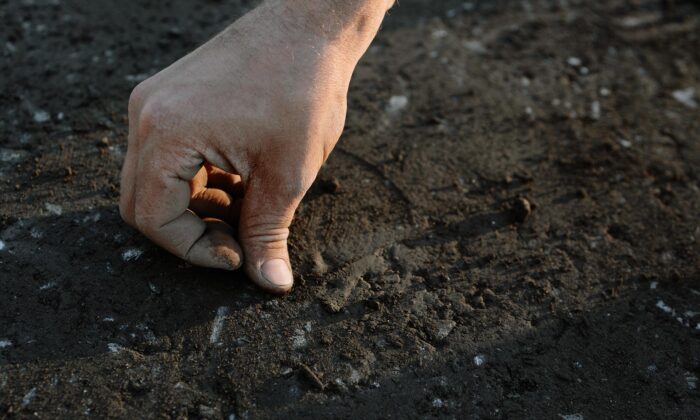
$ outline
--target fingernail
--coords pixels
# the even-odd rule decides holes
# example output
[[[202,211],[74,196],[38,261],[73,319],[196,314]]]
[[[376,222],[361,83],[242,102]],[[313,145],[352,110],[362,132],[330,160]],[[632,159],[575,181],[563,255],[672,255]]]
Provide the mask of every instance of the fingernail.
[[[287,262],[281,259],[273,259],[265,262],[261,268],[262,277],[277,288],[286,288],[292,285],[293,281],[293,277]]]

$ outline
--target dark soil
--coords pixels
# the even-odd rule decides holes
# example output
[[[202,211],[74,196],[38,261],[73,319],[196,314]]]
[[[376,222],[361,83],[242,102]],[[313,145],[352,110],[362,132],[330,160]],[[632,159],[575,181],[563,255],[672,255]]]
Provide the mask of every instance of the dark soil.
[[[119,170],[126,146],[126,102],[133,85],[198,45],[253,5],[249,2],[195,1],[17,0],[0,4],[0,417],[344,418],[409,417],[585,419],[622,418],[700,419],[700,46],[700,4],[696,1],[473,1],[401,1],[357,70],[350,94],[347,131],[301,207],[293,226],[291,244],[298,283],[289,296],[273,297],[254,288],[242,275],[192,267],[162,251],[120,221],[117,208]]]

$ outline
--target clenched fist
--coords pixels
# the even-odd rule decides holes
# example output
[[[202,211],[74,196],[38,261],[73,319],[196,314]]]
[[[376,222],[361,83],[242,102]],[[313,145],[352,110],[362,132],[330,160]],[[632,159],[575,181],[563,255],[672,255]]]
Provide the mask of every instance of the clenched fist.
[[[121,176],[120,213],[125,220],[163,248],[195,265],[232,270],[244,266],[248,275],[256,284],[271,292],[285,292],[292,288],[293,278],[287,247],[289,228],[297,207],[339,138],[344,125],[348,87],[353,70],[374,36],[390,3],[384,0],[277,0],[266,2],[243,17],[210,41],[136,87],[129,100],[129,132],[128,149]]]

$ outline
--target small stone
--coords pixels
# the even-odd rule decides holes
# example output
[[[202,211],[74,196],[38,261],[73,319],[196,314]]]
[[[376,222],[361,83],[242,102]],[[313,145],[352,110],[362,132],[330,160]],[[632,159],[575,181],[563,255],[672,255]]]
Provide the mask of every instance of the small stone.
[[[480,367],[486,362],[486,357],[482,354],[478,354],[473,358],[473,362],[475,366]]]
[[[601,109],[600,102],[598,101],[593,101],[591,105],[591,118],[594,120],[599,120],[601,116]]]
[[[489,302],[491,302],[495,300],[496,296],[495,292],[489,288],[484,288],[481,293],[485,300]]]
[[[577,67],[581,65],[582,64],[582,60],[579,58],[574,56],[570,56],[572,57],[567,58],[567,64],[573,67]]]
[[[516,221],[519,223],[522,223],[528,218],[532,211],[532,206],[530,202],[525,197],[520,197],[515,200],[512,207],[512,211]]]
[[[472,299],[472,306],[479,309],[484,309],[486,306],[484,300],[485,299],[481,296],[477,296]]]
[[[436,322],[436,328],[430,332],[431,334],[436,341],[441,341],[446,339],[452,331],[456,325],[456,322],[451,320],[440,320]]]
[[[138,260],[143,254],[143,250],[136,248],[128,248],[122,252],[122,258],[124,262],[129,262]]]
[[[584,420],[584,416],[578,413],[573,413],[575,414],[568,414],[564,415],[560,414],[559,416],[564,420]]]
[[[28,406],[33,401],[36,396],[37,392],[36,393],[36,388],[34,387],[25,394],[22,400],[21,406],[23,407],[23,408]]]
[[[656,307],[660,309],[664,312],[672,314],[674,312],[672,308],[666,304],[663,300],[659,300],[656,304]]]
[[[697,376],[691,372],[687,371],[685,373],[685,379],[689,390],[694,390],[697,388],[697,384],[698,380]]]
[[[36,123],[44,123],[50,120],[51,118],[50,114],[47,112],[42,110],[38,110],[33,114],[33,118]]]
[[[107,348],[108,346],[108,350],[112,353],[117,353],[123,350],[123,348],[121,345],[114,343],[108,343]]]
[[[463,42],[463,46],[469,51],[476,54],[484,54],[488,51],[481,41],[475,40],[467,40]]]
[[[98,147],[105,148],[109,147],[111,143],[110,142],[109,138],[105,136],[100,139],[97,144]]]
[[[62,214],[63,210],[61,206],[59,205],[54,204],[50,203],[45,203],[45,208],[50,214],[54,215],[59,216]]]
[[[388,113],[394,114],[398,113],[405,108],[408,104],[408,98],[403,95],[396,95],[391,97],[388,104],[386,109]]]
[[[151,292],[157,295],[160,295],[162,292],[161,288],[157,285],[154,284],[150,282],[149,281],[148,285]]]
[[[341,185],[337,178],[333,177],[332,179],[326,180],[321,181],[320,185],[324,192],[328,193],[333,194],[337,193],[340,189]]]
[[[203,404],[199,406],[199,413],[201,417],[206,418],[215,418],[219,416],[219,413],[217,409]]]
[[[292,338],[292,345],[293,349],[297,350],[303,348],[307,346],[307,339],[306,339],[304,330],[300,329],[296,329],[295,334]]]
[[[448,36],[448,32],[444,29],[435,29],[432,33],[432,38],[435,39],[439,39],[444,38]]]
[[[682,89],[673,91],[672,94],[673,98],[680,103],[689,108],[694,109],[698,108],[698,104],[695,98],[695,89],[691,87],[690,88]]]

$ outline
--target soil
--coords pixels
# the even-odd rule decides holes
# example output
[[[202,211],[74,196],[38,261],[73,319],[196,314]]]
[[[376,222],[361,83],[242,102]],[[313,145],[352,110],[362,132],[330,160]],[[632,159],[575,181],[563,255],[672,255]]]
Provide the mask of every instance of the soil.
[[[700,419],[700,4],[695,1],[436,1],[403,0],[391,12],[379,36],[358,67],[350,92],[348,121],[344,136],[299,210],[292,229],[291,250],[298,281],[292,293],[278,298],[255,289],[242,275],[192,267],[161,250],[120,221],[117,209],[119,172],[126,145],[126,102],[133,85],[187,52],[255,5],[247,1],[191,1],[21,0],[0,6],[0,413],[5,418],[153,417],[202,418],[562,418],[569,419],[640,418]]]

